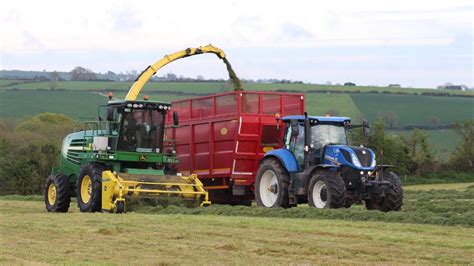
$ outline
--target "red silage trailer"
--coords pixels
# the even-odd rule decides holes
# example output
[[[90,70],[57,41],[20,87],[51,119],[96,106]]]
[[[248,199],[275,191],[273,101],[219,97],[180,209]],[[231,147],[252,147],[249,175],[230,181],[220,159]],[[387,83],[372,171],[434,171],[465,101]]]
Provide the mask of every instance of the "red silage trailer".
[[[168,129],[168,137],[176,140],[176,149],[179,159],[178,171],[184,174],[196,173],[210,194],[210,200],[216,203],[247,204],[255,198],[253,193],[255,178],[258,168],[259,161],[267,151],[281,147],[281,138],[283,134],[283,129],[277,129],[276,115],[284,116],[288,115],[303,114],[305,110],[304,94],[268,92],[234,91],[212,95],[172,101],[172,110],[178,113],[179,121],[179,127]],[[168,125],[172,123],[171,111],[167,118]]]

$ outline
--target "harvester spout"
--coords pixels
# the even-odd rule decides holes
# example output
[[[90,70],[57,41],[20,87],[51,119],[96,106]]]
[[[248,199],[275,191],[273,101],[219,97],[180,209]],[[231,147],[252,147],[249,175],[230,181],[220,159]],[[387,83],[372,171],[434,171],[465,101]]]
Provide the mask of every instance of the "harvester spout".
[[[125,100],[135,100],[139,94],[142,89],[152,76],[160,69],[170,63],[176,60],[187,57],[195,55],[207,53],[211,53],[216,54],[219,59],[222,59],[225,64],[229,74],[229,77],[232,82],[234,86],[234,90],[238,91],[243,90],[240,81],[234,71],[223,50],[209,44],[210,45],[203,46],[196,48],[189,48],[165,56],[161,59],[157,61],[153,64],[149,66],[142,72],[140,74],[132,85],[128,93],[125,98]]]

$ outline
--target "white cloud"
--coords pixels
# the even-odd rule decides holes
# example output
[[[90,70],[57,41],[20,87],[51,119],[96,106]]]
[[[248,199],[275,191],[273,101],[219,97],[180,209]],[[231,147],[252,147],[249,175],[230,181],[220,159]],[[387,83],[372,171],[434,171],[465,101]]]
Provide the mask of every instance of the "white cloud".
[[[274,54],[273,57],[285,57],[279,61],[286,66],[292,59],[292,53],[299,49],[341,48],[342,57],[334,59],[339,62],[355,58],[377,61],[380,55],[348,54],[343,52],[354,47],[369,47],[378,48],[407,46],[417,46],[421,49],[437,46],[442,47],[455,43],[458,35],[468,35],[472,37],[474,15],[472,1],[457,0],[453,1],[414,1],[402,0],[389,2],[385,1],[310,1],[288,0],[260,1],[247,0],[233,1],[205,0],[198,2],[179,0],[168,1],[92,0],[74,1],[45,0],[41,1],[16,0],[12,1],[0,1],[0,67],[23,66],[34,62],[20,61],[32,54],[41,55],[51,54],[71,56],[70,61],[80,58],[93,69],[120,71],[133,68],[140,69],[161,55],[185,48],[212,43],[223,48],[229,54],[239,49],[270,50],[275,49],[281,52],[281,48],[291,48],[284,54]],[[273,69],[263,71],[263,60],[272,60],[270,56],[252,63],[263,77],[265,73],[284,74],[273,65],[264,65]],[[122,61],[105,56],[99,61],[86,56],[101,53],[116,54]],[[212,59],[197,59],[204,66],[214,69]],[[135,53],[147,53],[149,57],[132,58]],[[173,70],[188,69],[185,64],[177,64],[178,68],[168,67]],[[44,62],[44,64],[54,64],[66,67],[66,63]],[[472,57],[472,50],[459,52]],[[4,62],[5,58],[18,58],[13,61]]]

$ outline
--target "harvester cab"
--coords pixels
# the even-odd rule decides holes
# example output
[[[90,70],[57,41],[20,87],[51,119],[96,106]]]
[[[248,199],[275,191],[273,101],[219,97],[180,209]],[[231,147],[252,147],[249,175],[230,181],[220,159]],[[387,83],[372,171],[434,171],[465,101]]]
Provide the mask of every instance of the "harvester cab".
[[[76,195],[79,209],[83,212],[108,211],[125,212],[125,198],[157,198],[173,195],[178,196],[195,206],[199,206],[209,204],[208,195],[196,175],[184,176],[178,174],[176,168],[178,161],[175,153],[173,140],[165,139],[165,115],[171,109],[170,103],[153,101],[119,100],[110,100],[107,105],[99,107],[99,121],[85,121],[83,130],[68,135],[63,142],[59,169],[54,169],[46,183],[45,203],[48,211],[59,212],[64,212],[68,210],[71,197]]]
[[[261,162],[256,181],[256,200],[258,205],[266,207],[287,207],[294,206],[298,203],[308,202],[310,206],[318,208],[334,208],[349,207],[354,203],[364,201],[368,209],[375,209],[383,211],[397,211],[401,208],[403,197],[403,191],[399,177],[388,169],[389,165],[377,165],[375,155],[371,149],[360,146],[349,146],[347,136],[347,129],[362,127],[365,136],[368,132],[369,123],[365,122],[361,125],[350,125],[351,119],[346,117],[310,116],[304,115],[287,116],[282,118],[285,127],[283,148],[267,152]]]

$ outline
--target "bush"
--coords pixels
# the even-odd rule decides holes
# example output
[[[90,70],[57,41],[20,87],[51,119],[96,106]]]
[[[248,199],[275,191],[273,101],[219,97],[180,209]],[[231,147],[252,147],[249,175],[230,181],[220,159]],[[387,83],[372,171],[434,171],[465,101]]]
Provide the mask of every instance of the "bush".
[[[461,140],[458,146],[454,152],[449,162],[449,167],[456,171],[465,171],[474,172],[474,120],[470,120],[463,123],[455,123],[454,129],[461,138]]]
[[[33,194],[41,194],[44,181],[51,171],[51,168],[58,165],[59,160],[61,143],[64,136],[72,130],[74,125],[74,121],[63,115],[59,114],[45,113],[34,117],[23,122],[15,127],[13,122],[6,120],[0,121],[0,184],[0,194],[18,194],[22,195]]]

